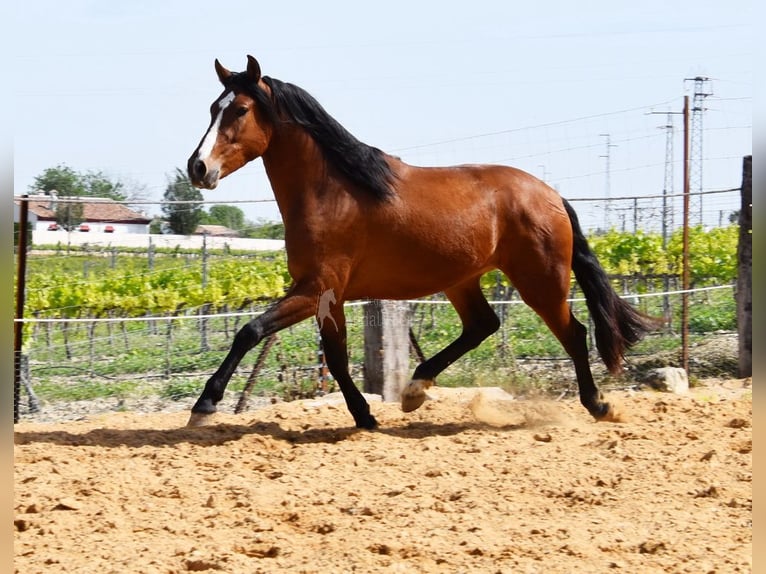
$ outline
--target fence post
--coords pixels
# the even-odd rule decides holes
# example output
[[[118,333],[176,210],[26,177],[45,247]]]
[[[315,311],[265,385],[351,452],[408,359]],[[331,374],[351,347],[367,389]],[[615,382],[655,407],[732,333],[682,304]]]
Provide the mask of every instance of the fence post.
[[[752,376],[752,214],[752,155],[744,156],[743,167],[743,175],[741,191],[741,207],[739,217],[738,266],[736,293],[738,340],[738,373],[740,377],[747,377]]]
[[[381,394],[384,401],[399,401],[401,390],[408,381],[409,373],[409,308],[407,303],[399,301],[374,300],[364,304],[364,392]]]
[[[22,371],[23,331],[23,320],[25,301],[26,271],[28,244],[28,225],[29,209],[28,194],[23,194],[19,207],[19,220],[17,248],[17,275],[16,304],[16,315],[14,325],[14,393],[13,416],[14,424],[19,422],[19,406]]]

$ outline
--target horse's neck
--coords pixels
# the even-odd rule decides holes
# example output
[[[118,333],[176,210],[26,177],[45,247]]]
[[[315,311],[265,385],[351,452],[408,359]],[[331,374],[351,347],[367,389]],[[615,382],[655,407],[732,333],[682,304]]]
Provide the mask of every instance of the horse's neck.
[[[321,151],[311,137],[303,130],[295,126],[288,125],[275,130],[268,148],[262,157],[265,169],[285,224],[287,215],[291,213],[306,212],[317,208],[317,195],[323,187],[327,174],[325,162]]]

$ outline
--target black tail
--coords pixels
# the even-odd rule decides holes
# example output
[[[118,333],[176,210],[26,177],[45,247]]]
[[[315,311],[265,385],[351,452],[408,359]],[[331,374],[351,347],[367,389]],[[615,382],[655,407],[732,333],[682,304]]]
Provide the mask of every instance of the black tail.
[[[613,373],[620,372],[625,352],[642,338],[646,333],[659,327],[661,320],[642,314],[621,298],[613,288],[604,270],[589,246],[579,224],[578,218],[571,205],[564,199],[564,206],[571,221],[574,239],[572,262],[572,267],[575,277],[585,296],[586,302],[595,326],[595,338],[598,351],[608,370]]]

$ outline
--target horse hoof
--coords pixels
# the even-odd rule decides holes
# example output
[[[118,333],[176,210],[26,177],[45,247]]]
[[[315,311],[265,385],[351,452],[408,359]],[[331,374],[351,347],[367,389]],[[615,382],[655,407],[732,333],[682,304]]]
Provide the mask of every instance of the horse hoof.
[[[213,423],[214,413],[204,413],[192,412],[188,421],[185,427],[196,427],[207,426]]]
[[[361,420],[356,420],[356,427],[361,429],[372,430],[377,429],[378,424],[374,416],[368,415],[365,419]]]
[[[409,382],[405,387],[401,394],[401,407],[403,412],[411,412],[419,408],[424,403],[427,398],[424,390],[433,385],[433,381],[429,380],[416,379]]]
[[[620,410],[610,403],[604,402],[600,404],[597,412],[592,414],[597,422],[610,422],[621,423],[626,421],[626,417],[620,412]]]

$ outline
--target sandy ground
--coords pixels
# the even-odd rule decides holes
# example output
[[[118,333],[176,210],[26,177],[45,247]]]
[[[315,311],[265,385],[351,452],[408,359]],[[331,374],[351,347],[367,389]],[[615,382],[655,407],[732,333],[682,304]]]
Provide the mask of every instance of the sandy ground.
[[[650,572],[752,572],[752,394],[749,380],[708,381],[683,396],[647,391],[610,393],[625,415],[623,423],[595,423],[576,401],[512,401],[496,390],[431,389],[431,399],[415,413],[403,414],[397,404],[371,403],[381,427],[376,431],[357,431],[338,397],[278,404],[240,415],[220,414],[214,426],[186,429],[187,413],[112,413],[77,422],[15,425],[15,568],[21,574],[44,572],[137,573],[224,572],[228,573],[337,572],[495,573]]]

